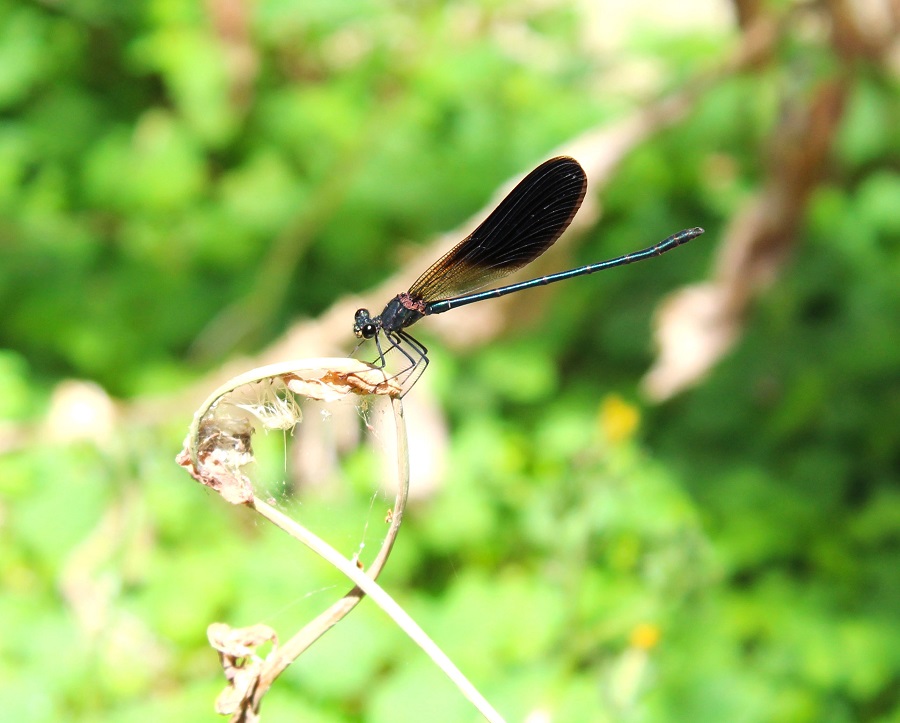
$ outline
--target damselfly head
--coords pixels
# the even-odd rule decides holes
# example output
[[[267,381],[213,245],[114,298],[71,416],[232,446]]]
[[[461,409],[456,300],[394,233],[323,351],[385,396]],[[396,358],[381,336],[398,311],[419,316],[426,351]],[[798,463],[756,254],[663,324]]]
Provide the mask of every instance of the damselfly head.
[[[378,326],[371,317],[368,309],[358,309],[355,315],[354,332],[357,338],[371,339],[377,334]]]

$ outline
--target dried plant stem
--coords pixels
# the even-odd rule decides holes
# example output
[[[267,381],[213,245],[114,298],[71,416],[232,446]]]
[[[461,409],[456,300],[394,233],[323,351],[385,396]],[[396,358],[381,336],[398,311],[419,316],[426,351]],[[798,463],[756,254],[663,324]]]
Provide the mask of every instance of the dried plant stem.
[[[465,697],[490,721],[503,721],[501,717],[460,671],[415,622],[375,581],[388,559],[404,515],[409,483],[409,457],[402,403],[383,379],[383,372],[354,360],[320,359],[274,364],[242,374],[216,389],[196,413],[188,435],[185,452],[179,456],[179,463],[186,467],[197,480],[215,489],[232,503],[246,505],[305,545],[349,578],[356,586],[280,646],[276,644],[265,660],[258,660],[250,667],[234,664],[239,659],[247,659],[246,651],[217,646],[230,683],[220,698],[219,712],[231,713],[231,723],[250,723],[259,720],[259,711],[263,698],[279,675],[313,643],[344,617],[368,594],[432,659],[456,685]],[[251,484],[239,468],[222,463],[209,448],[201,455],[201,426],[225,396],[242,386],[272,378],[280,379],[292,390],[299,388],[319,399],[357,394],[381,394],[388,397],[392,406],[396,434],[397,492],[388,533],[372,565],[365,571],[296,521],[253,494]],[[207,438],[226,442],[224,449],[233,449],[239,439],[220,437],[215,433]],[[228,630],[222,633],[217,626],[210,640],[227,638]],[[236,637],[241,640],[258,639],[244,630]],[[370,373],[382,378],[369,379]]]
[[[258,512],[271,522],[308,547],[348,577],[364,594],[369,596],[415,643],[421,647],[455,684],[467,699],[471,701],[487,720],[501,723],[503,719],[448,657],[427,635],[399,604],[394,601],[369,575],[320,538],[289,517],[262,501],[255,498],[253,505]]]

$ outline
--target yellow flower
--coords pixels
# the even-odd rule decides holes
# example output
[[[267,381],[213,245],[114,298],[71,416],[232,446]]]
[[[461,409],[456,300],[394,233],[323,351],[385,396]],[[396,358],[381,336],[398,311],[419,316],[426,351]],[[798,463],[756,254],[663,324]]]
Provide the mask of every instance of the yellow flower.
[[[632,438],[639,426],[640,420],[640,413],[637,407],[627,402],[618,395],[608,395],[603,400],[600,407],[599,420],[602,433],[605,439],[614,444],[618,444]]]

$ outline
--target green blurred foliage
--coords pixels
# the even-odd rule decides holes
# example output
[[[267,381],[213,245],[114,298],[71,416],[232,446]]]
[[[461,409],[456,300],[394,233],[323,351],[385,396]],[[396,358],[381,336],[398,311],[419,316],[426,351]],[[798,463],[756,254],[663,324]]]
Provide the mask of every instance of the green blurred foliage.
[[[33,443],[12,444],[0,460],[0,691],[5,719],[21,721],[209,720],[222,675],[204,637],[208,622],[271,623],[285,636],[322,609],[342,580],[192,482],[171,461],[190,419],[187,410],[118,430],[109,440],[46,447],[45,414],[58,381],[85,377],[124,399],[178,391],[228,353],[260,349],[298,316],[313,316],[341,296],[369,288],[396,268],[408,245],[462,222],[503,180],[535,163],[565,140],[631,110],[641,101],[615,73],[620,63],[652,64],[660,88],[674,88],[726,56],[733,40],[706,32],[636,27],[619,58],[588,44],[576,6],[490,1],[404,3],[265,0],[245,5],[214,2],[46,3],[0,0],[0,428],[21,430]],[[602,227],[573,254],[584,263],[634,249],[686,226],[704,225],[707,236],[664,260],[570,284],[544,296],[541,320],[481,350],[455,356],[434,342],[428,378],[444,403],[452,433],[446,485],[410,510],[384,582],[511,721],[543,709],[553,720],[884,721],[900,719],[900,348],[896,325],[900,315],[900,98],[896,78],[859,67],[827,182],[814,192],[790,265],[756,303],[738,346],[699,387],[658,408],[640,408],[636,385],[650,358],[650,317],[664,292],[704,276],[722,228],[761,184],[768,135],[785,99],[840,68],[840,61],[798,34],[776,65],[725,79],[707,90],[689,118],[635,150],[603,191]],[[262,708],[266,719],[320,721],[476,720],[456,691],[374,607],[365,603],[288,670]],[[347,463],[349,493],[337,500],[304,500],[303,511],[351,547],[374,512],[363,482],[370,459],[357,452]],[[237,301],[242,325],[205,347],[196,341]]]

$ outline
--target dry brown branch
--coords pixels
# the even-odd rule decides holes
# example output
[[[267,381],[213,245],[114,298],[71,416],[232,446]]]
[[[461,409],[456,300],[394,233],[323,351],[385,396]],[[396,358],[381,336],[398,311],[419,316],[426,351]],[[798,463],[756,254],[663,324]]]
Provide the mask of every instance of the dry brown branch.
[[[695,383],[730,350],[739,337],[752,300],[776,278],[795,249],[810,195],[826,176],[831,149],[857,75],[852,72],[858,59],[886,58],[898,45],[895,34],[864,25],[863,17],[876,18],[850,3],[839,0],[817,7],[821,26],[831,28],[830,43],[845,63],[810,92],[808,97],[788,97],[784,110],[770,136],[766,179],[760,190],[731,222],[720,246],[711,281],[683,289],[666,300],[657,314],[655,337],[660,350],[657,361],[644,380],[644,390],[652,400],[664,400]],[[755,14],[749,29],[776,25],[775,21]],[[898,12],[884,16],[888,26],[897,27]]]

